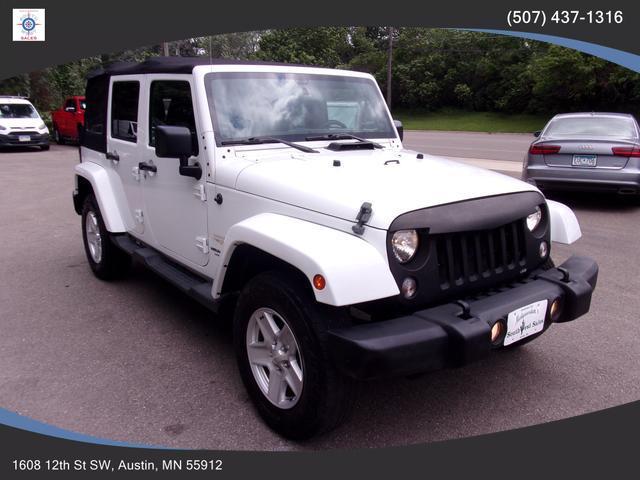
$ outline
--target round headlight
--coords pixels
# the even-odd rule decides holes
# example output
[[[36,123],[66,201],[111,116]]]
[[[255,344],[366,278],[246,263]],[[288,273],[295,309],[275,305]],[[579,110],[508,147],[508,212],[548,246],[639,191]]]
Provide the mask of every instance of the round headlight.
[[[542,213],[541,209],[538,205],[534,212],[526,217],[526,221],[527,227],[529,231],[535,230],[540,223],[542,219]]]
[[[399,230],[393,234],[391,241],[393,253],[396,259],[401,263],[405,263],[412,259],[416,252],[418,247],[418,233],[414,230]]]

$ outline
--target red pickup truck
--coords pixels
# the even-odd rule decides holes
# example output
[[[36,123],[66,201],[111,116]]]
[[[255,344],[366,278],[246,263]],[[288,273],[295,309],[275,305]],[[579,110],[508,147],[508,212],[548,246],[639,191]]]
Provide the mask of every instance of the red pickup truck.
[[[56,143],[63,144],[66,142],[77,142],[79,138],[79,127],[84,125],[84,117],[86,105],[85,96],[73,96],[67,98],[61,108],[51,112],[53,128],[53,135]]]

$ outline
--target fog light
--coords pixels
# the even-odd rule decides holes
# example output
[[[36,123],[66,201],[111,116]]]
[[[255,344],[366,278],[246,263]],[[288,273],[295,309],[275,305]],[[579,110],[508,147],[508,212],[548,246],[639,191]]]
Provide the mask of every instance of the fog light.
[[[315,288],[319,290],[323,290],[324,289],[326,285],[326,281],[324,277],[320,274],[316,274],[313,278],[313,284]]]
[[[504,325],[502,321],[498,321],[492,326],[491,331],[491,342],[494,343],[501,339],[502,336],[504,331]]]
[[[562,303],[561,298],[556,298],[552,303],[550,309],[550,317],[552,321],[556,321],[560,316],[562,312]]]
[[[540,258],[546,258],[546,257],[548,254],[548,245],[546,241],[542,241],[540,244],[539,248],[539,252]]]
[[[403,280],[401,287],[402,294],[406,299],[410,299],[414,297],[417,291],[417,285],[415,279],[408,277]]]

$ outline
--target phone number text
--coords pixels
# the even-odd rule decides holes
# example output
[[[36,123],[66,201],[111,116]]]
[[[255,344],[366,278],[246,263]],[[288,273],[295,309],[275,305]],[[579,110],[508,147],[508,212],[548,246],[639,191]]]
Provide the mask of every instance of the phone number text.
[[[576,10],[556,10],[552,12],[547,12],[543,10],[510,10],[507,14],[507,22],[510,28],[519,25],[536,25],[544,27],[549,22],[556,24],[575,24],[579,23],[592,24],[621,24],[624,20],[624,16],[622,10],[590,10],[586,11]]]

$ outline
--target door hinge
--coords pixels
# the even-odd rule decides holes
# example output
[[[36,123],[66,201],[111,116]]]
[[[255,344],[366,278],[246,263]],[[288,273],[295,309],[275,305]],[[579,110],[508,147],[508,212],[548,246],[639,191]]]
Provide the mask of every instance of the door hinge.
[[[205,254],[209,253],[209,242],[207,237],[199,236],[195,238],[195,242],[196,246],[203,254]]]
[[[141,224],[145,223],[144,222],[144,217],[143,212],[141,209],[138,209],[134,210],[134,217],[137,222]]]
[[[193,189],[193,195],[197,197],[202,201],[206,201],[206,196],[205,187],[203,183],[198,183],[200,184],[195,185]]]

